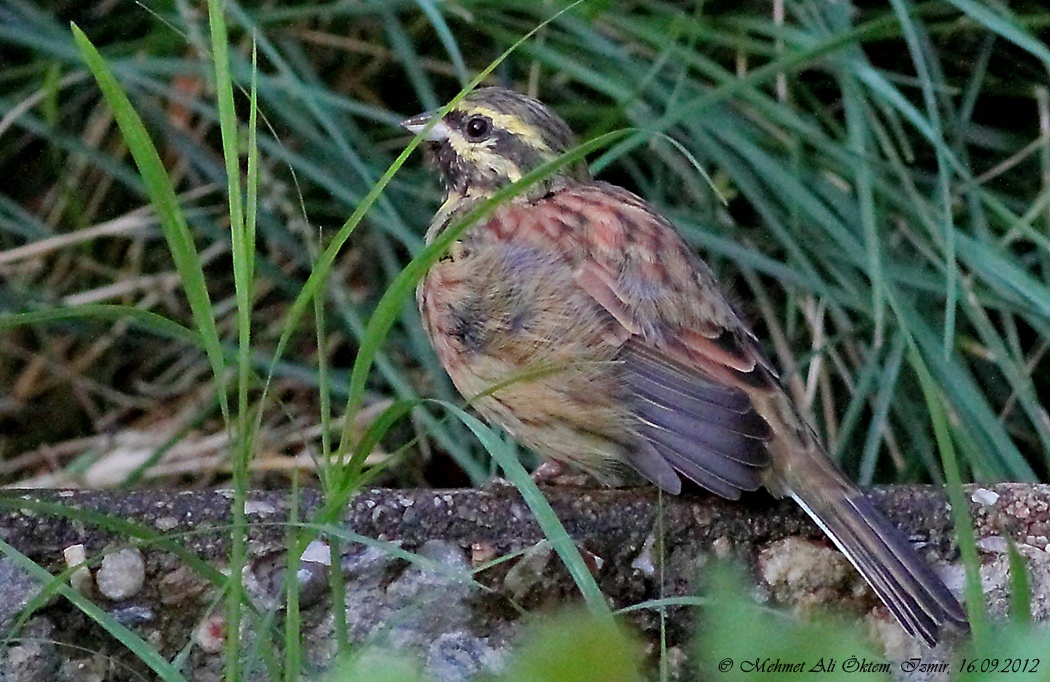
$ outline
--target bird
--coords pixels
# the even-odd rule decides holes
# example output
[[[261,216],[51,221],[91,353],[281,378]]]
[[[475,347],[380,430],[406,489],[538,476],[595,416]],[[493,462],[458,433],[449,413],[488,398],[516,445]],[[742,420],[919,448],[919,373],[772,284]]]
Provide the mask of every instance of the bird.
[[[593,179],[582,160],[558,166],[553,161],[577,145],[569,124],[539,100],[505,87],[475,88],[440,117],[429,111],[401,122],[413,134],[424,133],[424,145],[444,184],[445,198],[424,235],[428,245],[492,196],[545,164],[555,169],[511,196],[464,230],[421,278],[415,295],[424,327],[440,361],[460,393],[483,417],[547,460],[576,467],[604,484],[619,485],[640,476],[671,495],[682,492],[683,478],[730,501],[763,487],[776,497],[792,497],[849,560],[907,632],[933,647],[946,631],[967,632],[967,615],[948,587],[919,556],[907,539],[839,469],[792,401],[754,334],[723,292],[712,271],[657,209],[626,189]]]

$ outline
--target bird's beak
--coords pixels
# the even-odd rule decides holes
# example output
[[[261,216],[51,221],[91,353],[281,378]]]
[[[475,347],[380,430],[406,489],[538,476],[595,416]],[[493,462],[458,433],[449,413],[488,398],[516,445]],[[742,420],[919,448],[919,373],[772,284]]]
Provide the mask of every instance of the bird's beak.
[[[433,117],[433,112],[426,112],[400,122],[400,126],[414,134],[418,134],[430,122]],[[426,140],[435,142],[447,139],[449,135],[449,129],[445,122],[438,120],[425,136]]]

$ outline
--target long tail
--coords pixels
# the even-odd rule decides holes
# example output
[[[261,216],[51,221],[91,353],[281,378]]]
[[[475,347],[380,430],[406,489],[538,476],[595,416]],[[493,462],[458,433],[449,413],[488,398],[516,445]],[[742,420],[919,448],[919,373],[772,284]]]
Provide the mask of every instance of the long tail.
[[[791,495],[825,532],[856,568],[909,634],[920,637],[930,646],[936,644],[946,626],[965,631],[970,628],[965,611],[944,583],[920,557],[903,534],[881,513],[861,491],[849,483],[814,439],[804,445],[804,453],[795,452],[787,472],[781,471],[781,481],[787,494]]]
[[[940,578],[926,565],[903,535],[872,504],[859,489],[846,494],[830,499],[819,496],[815,499],[797,491],[791,492],[794,498],[826,533],[856,568],[909,634],[920,637],[932,647],[940,638],[946,624],[964,631],[969,629],[967,617],[961,606]]]

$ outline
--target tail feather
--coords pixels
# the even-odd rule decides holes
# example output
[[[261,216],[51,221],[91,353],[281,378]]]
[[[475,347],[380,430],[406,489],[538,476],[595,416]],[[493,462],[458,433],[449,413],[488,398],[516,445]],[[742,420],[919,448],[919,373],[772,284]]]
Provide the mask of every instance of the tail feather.
[[[860,491],[854,488],[839,488],[816,490],[807,487],[806,491],[792,490],[791,495],[827,534],[856,568],[909,634],[920,637],[931,647],[939,640],[945,625],[964,631],[969,629],[965,611],[943,582],[918,555],[906,538]]]

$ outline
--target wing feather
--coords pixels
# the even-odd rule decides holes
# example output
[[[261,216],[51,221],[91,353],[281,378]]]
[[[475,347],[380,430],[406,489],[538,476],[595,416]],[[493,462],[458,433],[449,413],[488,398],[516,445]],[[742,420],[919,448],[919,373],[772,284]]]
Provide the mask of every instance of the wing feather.
[[[634,468],[659,486],[670,489],[666,468],[654,462],[655,455],[680,474],[717,494],[736,499],[743,490],[754,490],[762,485],[761,474],[771,460],[765,443],[774,436],[768,423],[755,411],[749,391],[775,388],[776,381],[769,364],[720,293],[712,277],[668,223],[631,194],[617,188],[602,185],[601,189],[559,193],[568,208],[592,218],[586,229],[575,231],[577,255],[575,281],[611,320],[609,337],[622,345],[617,356],[637,434],[644,441],[628,459]]]

